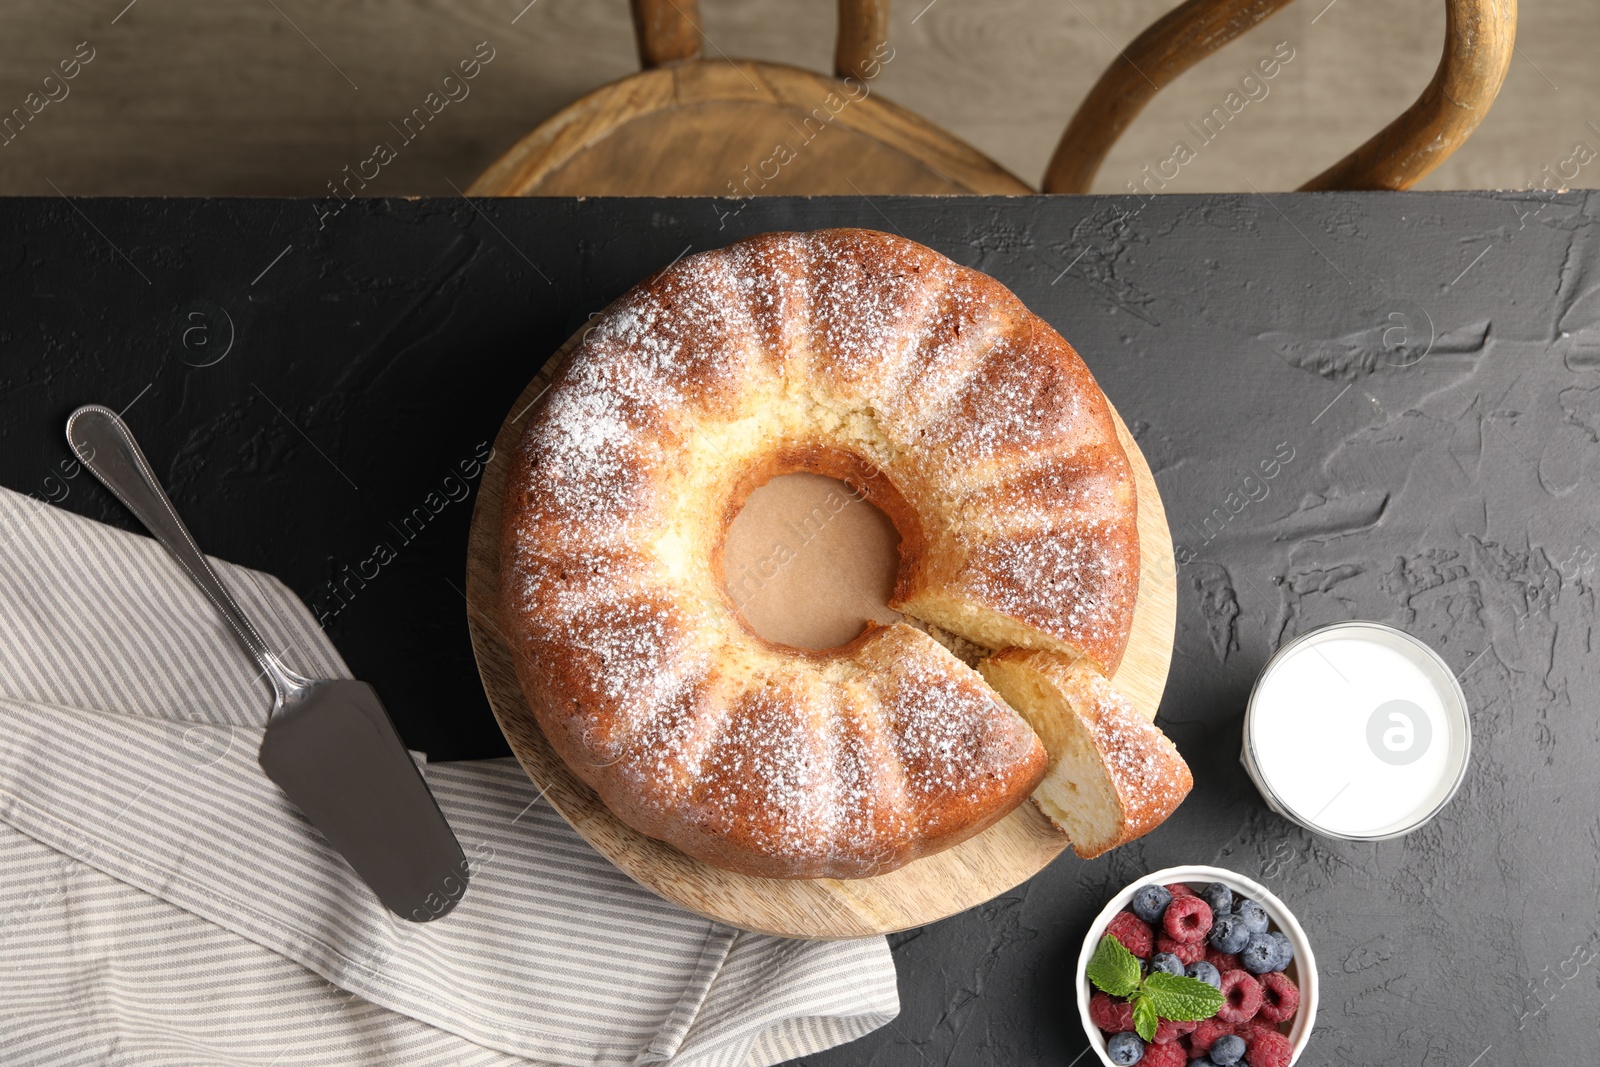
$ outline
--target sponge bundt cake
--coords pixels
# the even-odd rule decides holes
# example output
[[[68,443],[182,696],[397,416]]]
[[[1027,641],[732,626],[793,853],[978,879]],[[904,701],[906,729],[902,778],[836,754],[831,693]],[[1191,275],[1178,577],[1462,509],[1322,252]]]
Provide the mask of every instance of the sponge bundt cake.
[[[1072,662],[1051,653],[1011,648],[986,659],[979,668],[984,679],[1031,724],[1050,756],[1045,778],[1032,796],[1039,809],[1068,836],[1077,854],[1088,859],[1144,834],[1162,822],[1193,786],[1190,773],[1171,741],[1086,661]]]
[[[996,281],[910,241],[861,229],[766,235],[681,260],[630,291],[594,320],[532,413],[509,472],[501,549],[501,623],[531,707],[551,745],[623,822],[704,861],[748,874],[776,877],[858,877],[882,873],[972,836],[1007,814],[1045,779],[1052,733],[1028,721],[932,634],[949,634],[984,651],[1030,649],[1103,675],[1115,671],[1128,637],[1139,578],[1135,485],[1107,403],[1073,348]],[[772,477],[801,470],[846,478],[889,516],[902,540],[893,607],[926,625],[872,626],[849,645],[817,652],[769,643],[749,630],[727,594],[721,571],[724,533],[751,491]],[[1136,825],[1159,821],[1188,788],[1184,787],[1138,814]]]

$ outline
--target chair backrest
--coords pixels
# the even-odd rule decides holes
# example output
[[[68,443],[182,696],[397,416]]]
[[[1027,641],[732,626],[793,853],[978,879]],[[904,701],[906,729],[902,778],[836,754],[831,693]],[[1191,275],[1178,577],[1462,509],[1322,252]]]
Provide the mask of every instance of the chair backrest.
[[[1307,190],[1408,188],[1440,164],[1464,142],[1488,112],[1504,80],[1513,52],[1518,0],[1446,0],[1446,41],[1434,78],[1409,108],[1351,153],[1301,187]],[[1086,193],[1112,146],[1156,93],[1189,68],[1286,6],[1291,0],[1188,0],[1154,23],[1124,49],[1091,89],[1068,124],[1047,169],[1042,187],[1046,193]],[[703,45],[697,0],[630,0],[640,58],[644,68],[701,58]],[[871,79],[881,66],[877,59],[887,38],[888,0],[838,0],[838,33],[835,52],[835,76]]]
[[[642,68],[649,69],[666,63],[702,58],[703,44],[697,0],[629,0]],[[848,77],[869,80],[878,73],[880,49],[887,39],[888,21],[888,0],[838,0],[838,27],[835,52],[835,75],[842,79]]]
[[[1462,144],[1486,115],[1501,86],[1513,54],[1517,0],[1446,0],[1446,38],[1442,57],[1432,80],[1412,106],[1363,144],[1300,188],[1307,190],[1408,188],[1436,167]],[[1285,6],[1290,0],[1188,0],[1146,29],[1101,76],[1070,121],[1047,168],[1042,190],[1049,193],[1085,193],[1113,144],[1154,95],[1190,67]]]

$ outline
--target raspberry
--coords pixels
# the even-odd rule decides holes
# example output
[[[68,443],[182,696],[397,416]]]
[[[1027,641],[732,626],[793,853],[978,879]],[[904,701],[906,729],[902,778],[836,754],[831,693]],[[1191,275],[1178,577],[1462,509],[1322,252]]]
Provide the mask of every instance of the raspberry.
[[[1244,1023],[1254,1018],[1262,1005],[1262,990],[1259,982],[1246,971],[1240,970],[1226,973],[1222,977],[1222,992],[1225,998],[1224,1005],[1216,1012],[1216,1018],[1229,1023]]]
[[[1204,957],[1204,942],[1181,942],[1165,937],[1157,939],[1155,947],[1158,952],[1170,953],[1175,956],[1186,966],[1196,962]]]
[[[1188,886],[1181,883],[1175,883],[1164,886],[1174,898],[1181,896],[1194,896],[1194,893]]]
[[[1270,1032],[1277,1033],[1272,1025],[1261,1020],[1259,1014],[1256,1018],[1234,1026],[1234,1033],[1245,1039],[1247,1043],[1252,1042],[1262,1034]]]
[[[1293,1046],[1287,1037],[1275,1031],[1266,1031],[1248,1043],[1244,1061],[1251,1067],[1289,1067],[1292,1058]]]
[[[1139,1062],[1139,1067],[1186,1067],[1188,1058],[1180,1043],[1175,1042],[1167,1044],[1151,1044],[1146,1047],[1144,1056]]]
[[[1205,1053],[1209,1051],[1213,1042],[1219,1037],[1234,1033],[1233,1026],[1214,1017],[1200,1022],[1188,1037],[1192,1051],[1196,1053]]]
[[[1130,912],[1119,912],[1108,924],[1105,934],[1115,938],[1136,957],[1145,960],[1152,956],[1154,936],[1149,926]]]
[[[1224,953],[1212,948],[1208,948],[1205,955],[1205,960],[1216,967],[1219,972],[1225,974],[1230,971],[1242,969],[1242,965],[1236,954]]]
[[[1109,1034],[1134,1030],[1132,1005],[1127,1001],[1115,999],[1103,992],[1096,992],[1090,1000],[1090,1016],[1097,1028]]]
[[[1263,988],[1263,1000],[1258,1016],[1270,1023],[1280,1023],[1292,1019],[1297,1012],[1300,1002],[1300,993],[1294,983],[1282,972],[1272,972],[1260,977],[1260,982]]]
[[[1163,926],[1168,936],[1177,941],[1188,942],[1203,942],[1212,925],[1213,915],[1210,906],[1202,899],[1193,895],[1186,897],[1175,897],[1165,913],[1163,920]]]
[[[1174,1044],[1179,1038],[1192,1032],[1197,1025],[1195,1022],[1161,1019],[1151,1043],[1158,1045],[1167,1045]]]

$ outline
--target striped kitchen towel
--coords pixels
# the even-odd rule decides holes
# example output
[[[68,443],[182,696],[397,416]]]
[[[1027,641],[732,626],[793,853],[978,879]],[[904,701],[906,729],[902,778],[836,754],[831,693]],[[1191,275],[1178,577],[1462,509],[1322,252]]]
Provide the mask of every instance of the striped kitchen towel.
[[[206,601],[155,543],[0,489],[0,1064],[318,1065],[403,1064],[743,1067],[771,1064],[850,1040],[889,1022],[899,1010],[893,965],[883,939],[812,944],[740,932],[678,909],[642,889],[600,857],[554,812],[511,759],[424,765],[426,777],[476,869],[469,892],[451,916],[422,926],[393,919],[265,777],[255,762],[271,691]],[[304,606],[273,577],[218,562],[217,570],[289,665],[307,676],[349,676],[343,662]]]

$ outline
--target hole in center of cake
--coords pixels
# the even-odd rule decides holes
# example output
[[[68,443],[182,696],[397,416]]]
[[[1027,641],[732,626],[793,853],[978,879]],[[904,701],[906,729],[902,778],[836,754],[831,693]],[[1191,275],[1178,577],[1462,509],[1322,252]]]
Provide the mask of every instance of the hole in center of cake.
[[[752,631],[766,640],[798,648],[824,650],[846,644],[861,634],[868,619],[885,625],[901,617],[888,607],[899,563],[899,535],[887,515],[845,482],[809,472],[780,475],[755,490],[728,528],[723,553],[723,570],[727,593]]]

